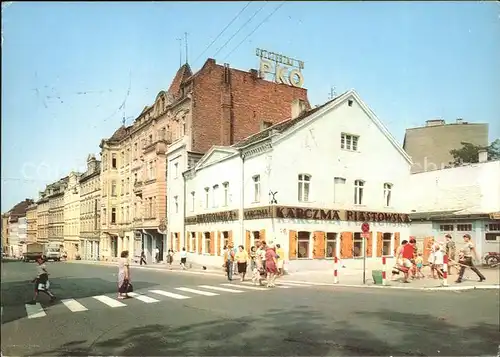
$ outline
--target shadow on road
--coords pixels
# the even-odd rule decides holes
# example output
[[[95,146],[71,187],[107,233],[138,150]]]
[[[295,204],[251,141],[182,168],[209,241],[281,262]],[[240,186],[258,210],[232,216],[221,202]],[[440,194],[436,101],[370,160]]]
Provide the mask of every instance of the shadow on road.
[[[317,355],[358,356],[392,355],[407,356],[449,355],[459,356],[488,354],[493,355],[497,353],[498,335],[498,327],[486,324],[464,327],[454,325],[430,315],[407,315],[384,311],[370,314],[362,312],[347,321],[330,316],[307,307],[303,307],[293,311],[271,310],[263,315],[239,320],[220,319],[179,327],[169,327],[167,315],[165,325],[159,324],[139,326],[120,334],[107,334],[94,341],[77,340],[53,350],[41,351],[37,356],[68,356],[111,355],[134,356],[142,355],[157,356],[187,355],[194,356],[206,355],[229,356],[241,355],[254,356],[282,356],[286,355],[303,356]],[[371,327],[380,325],[381,330]]]

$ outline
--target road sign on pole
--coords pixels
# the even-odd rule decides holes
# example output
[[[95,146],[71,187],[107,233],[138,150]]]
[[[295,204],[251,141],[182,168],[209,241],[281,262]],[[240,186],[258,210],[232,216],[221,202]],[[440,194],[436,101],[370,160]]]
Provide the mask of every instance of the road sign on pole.
[[[369,226],[368,222],[364,222],[361,226],[363,240],[362,244],[363,250],[363,284],[367,283],[366,282],[366,257],[367,251],[366,246],[367,240],[369,237],[370,226]]]
[[[361,229],[363,233],[368,233],[370,229],[370,227],[368,223],[366,222],[365,222],[361,225]]]

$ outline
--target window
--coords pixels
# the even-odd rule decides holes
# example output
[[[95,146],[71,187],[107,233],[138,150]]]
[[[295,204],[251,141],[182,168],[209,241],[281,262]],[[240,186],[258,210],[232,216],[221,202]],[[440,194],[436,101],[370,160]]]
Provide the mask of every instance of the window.
[[[152,198],[149,198],[148,214],[148,218],[154,217],[153,216],[153,203]]]
[[[177,180],[178,176],[178,163],[175,163],[174,166],[174,178],[176,178]]]
[[[344,178],[339,177],[335,177],[334,180],[334,203],[344,203],[345,189],[346,179]]]
[[[127,178],[126,189],[126,193],[129,194],[130,190],[130,178]]]
[[[126,222],[129,222],[130,215],[128,214],[130,213],[129,210],[129,206],[127,206],[126,209],[126,214],[125,219],[126,217]]]
[[[457,231],[460,232],[468,232],[472,231],[472,224],[457,224]]]
[[[258,231],[254,231],[252,232],[254,240],[254,244],[252,244],[256,246],[257,242],[260,241],[260,232]]]
[[[196,232],[191,232],[190,235],[191,242],[190,247],[192,252],[195,252],[196,250]]]
[[[440,225],[439,228],[441,232],[449,232],[454,230],[454,228],[453,224],[442,224],[444,225]]]
[[[337,239],[338,233],[328,232],[326,235],[326,242],[325,257],[328,258],[332,258],[336,256],[337,248]]]
[[[120,223],[123,223],[125,220],[125,214],[124,209],[122,206],[120,209]]]
[[[500,231],[500,224],[494,223],[496,224],[488,224],[488,230],[491,231]]]
[[[229,243],[229,232],[225,231],[222,232],[223,243],[223,247],[225,246],[227,247]],[[220,246],[219,249],[221,248]]]
[[[111,217],[111,224],[115,224],[116,222],[116,208],[112,208]]]
[[[224,182],[223,185],[223,206],[228,206],[229,196],[229,182]]]
[[[218,185],[214,185],[213,188],[213,197],[212,195],[213,203],[213,207],[216,208],[218,207],[218,192],[219,187]]]
[[[309,255],[310,245],[310,232],[300,231],[298,233],[298,243],[297,256],[299,259],[302,258],[308,259],[310,254]]]
[[[178,196],[174,196],[174,201],[175,213],[178,213]]]
[[[123,178],[121,181],[121,195],[123,195],[125,191],[125,181]]]
[[[116,196],[117,192],[116,194],[116,181],[114,180],[112,181],[111,194],[112,196]]]
[[[353,257],[363,257],[363,240],[364,240],[359,232],[355,232],[357,233],[354,233],[353,246]]]
[[[208,209],[209,207],[209,187],[205,187],[205,208]]]
[[[359,205],[361,205],[363,201],[363,195],[364,185],[364,181],[360,180],[356,180],[355,182],[354,193],[354,204]]]
[[[352,135],[350,134],[342,133],[341,136],[341,148],[346,150],[353,151],[357,151],[358,147],[358,144],[359,136]]]
[[[125,155],[124,151],[121,151],[120,156],[121,166],[124,166],[125,160]]]
[[[210,232],[206,232],[204,233],[205,239],[205,248],[204,253],[209,254],[210,252],[211,239]]]
[[[388,183],[384,183],[384,203],[386,207],[390,207],[391,203],[391,198],[392,184]]]
[[[496,242],[496,241],[500,242],[500,233],[492,233],[490,232],[485,234],[485,240],[489,242]]]
[[[309,198],[310,186],[311,176],[307,174],[299,174],[298,177],[298,201],[301,202],[308,202]]]
[[[256,175],[252,177],[254,188],[254,201],[252,202],[260,202],[260,175]]]
[[[382,240],[382,255],[385,256],[391,256],[392,254],[391,248],[392,240],[392,233],[383,233]]]
[[[116,155],[114,152],[112,155],[112,168],[115,169],[117,168],[117,160]]]
[[[353,100],[349,99],[351,100],[348,100],[348,106],[351,107],[352,107],[353,103]]]
[[[191,212],[194,212],[195,208],[195,193],[193,190],[191,193]]]

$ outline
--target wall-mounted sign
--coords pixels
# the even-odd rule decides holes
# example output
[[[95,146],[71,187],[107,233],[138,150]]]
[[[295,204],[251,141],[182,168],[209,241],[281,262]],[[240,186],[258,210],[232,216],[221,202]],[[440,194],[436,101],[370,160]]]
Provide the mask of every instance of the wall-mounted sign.
[[[211,213],[198,215],[185,218],[185,224],[188,225],[208,223],[225,222],[238,220],[239,217],[238,210],[234,210],[230,211],[227,211]]]
[[[276,83],[280,83],[290,85],[296,87],[302,87],[304,82],[304,78],[301,71],[304,69],[304,62],[279,54],[257,48],[256,50],[256,54],[260,59],[259,74],[261,78],[272,77]]]
[[[324,220],[340,220],[339,210],[322,209],[308,208],[286,207],[282,207],[278,206],[276,209],[276,218],[284,218],[291,219],[289,218],[301,219]]]
[[[272,217],[272,209],[269,205],[268,207],[264,207],[254,208],[244,210],[244,219],[246,220],[263,219]]]
[[[351,211],[347,210],[345,220],[350,221],[367,221],[376,222],[399,223],[410,223],[410,219],[408,214],[392,213],[370,212],[355,211]]]

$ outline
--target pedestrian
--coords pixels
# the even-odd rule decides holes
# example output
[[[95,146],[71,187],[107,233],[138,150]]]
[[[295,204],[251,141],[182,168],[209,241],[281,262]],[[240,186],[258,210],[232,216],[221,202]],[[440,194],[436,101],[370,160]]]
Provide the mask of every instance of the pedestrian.
[[[180,264],[182,269],[184,270],[188,269],[186,268],[187,254],[186,249],[187,248],[183,247],[181,252],[180,253],[180,257],[181,261]]]
[[[250,268],[251,272],[253,272],[256,266],[256,247],[254,246],[253,245],[250,249],[250,255],[249,253],[250,259]]]
[[[444,251],[439,243],[436,242],[433,251],[434,251],[433,256],[434,261],[432,266],[435,272],[440,279],[442,279],[444,275],[443,274],[444,255]]]
[[[118,299],[122,299],[129,298],[128,291],[129,293],[130,277],[130,271],[129,252],[126,250],[121,252],[118,267]]]
[[[276,253],[275,248],[273,244],[270,245],[266,247],[265,256],[265,264],[267,276],[267,287],[275,287],[275,283],[276,275],[278,274],[277,261],[278,257]]]
[[[284,250],[285,249],[281,248],[280,244],[276,244],[276,253],[278,257],[278,274],[279,276],[283,276],[284,274],[284,263],[285,255]]]
[[[461,283],[463,278],[466,267],[468,267],[477,274],[479,278],[479,283],[487,279],[484,276],[475,266],[473,262],[473,258],[478,259],[477,253],[474,245],[471,240],[471,236],[469,234],[465,234],[463,237],[465,244],[461,250],[461,257],[459,258],[459,262],[461,266],[458,278],[455,283]]]
[[[392,272],[391,280],[395,280],[394,279],[397,274],[398,276],[400,271],[404,271],[404,268],[402,254],[404,247],[408,244],[408,240],[403,240],[400,245],[395,251],[396,263],[392,271]]]
[[[147,265],[146,258],[144,250],[142,250],[140,256],[140,264],[141,266],[144,262],[144,265]]]
[[[423,265],[423,258],[422,253],[418,253],[418,255],[415,260],[416,270],[416,277],[419,278],[425,278],[425,277],[422,271]]]
[[[247,270],[247,264],[249,256],[245,249],[243,245],[238,246],[238,252],[236,253],[235,258],[237,265],[238,272],[240,276],[240,281],[244,281]]]
[[[227,275],[227,279],[232,282],[233,273],[233,269],[235,260],[235,256],[233,247],[232,243],[229,243],[225,249],[224,248],[223,258],[225,266],[225,270]]]
[[[156,263],[159,263],[160,261],[160,252],[158,247],[156,247],[155,250],[155,257]]]
[[[451,235],[446,233],[445,237],[446,241],[446,254],[448,258],[448,274],[451,274],[451,269],[452,265],[454,266],[458,273],[459,269],[455,264],[451,264],[451,262],[455,262],[456,256],[456,245]]]
[[[172,264],[174,260],[174,251],[171,249],[169,249],[167,253],[167,262],[169,266],[169,269],[172,269]]]
[[[50,283],[48,277],[49,274],[44,260],[42,257],[37,257],[36,261],[38,262],[37,269],[37,274],[36,278],[31,281],[34,283],[34,296],[32,300],[29,304],[36,304],[39,293],[42,292],[49,296],[51,303],[57,298],[50,290]]]

